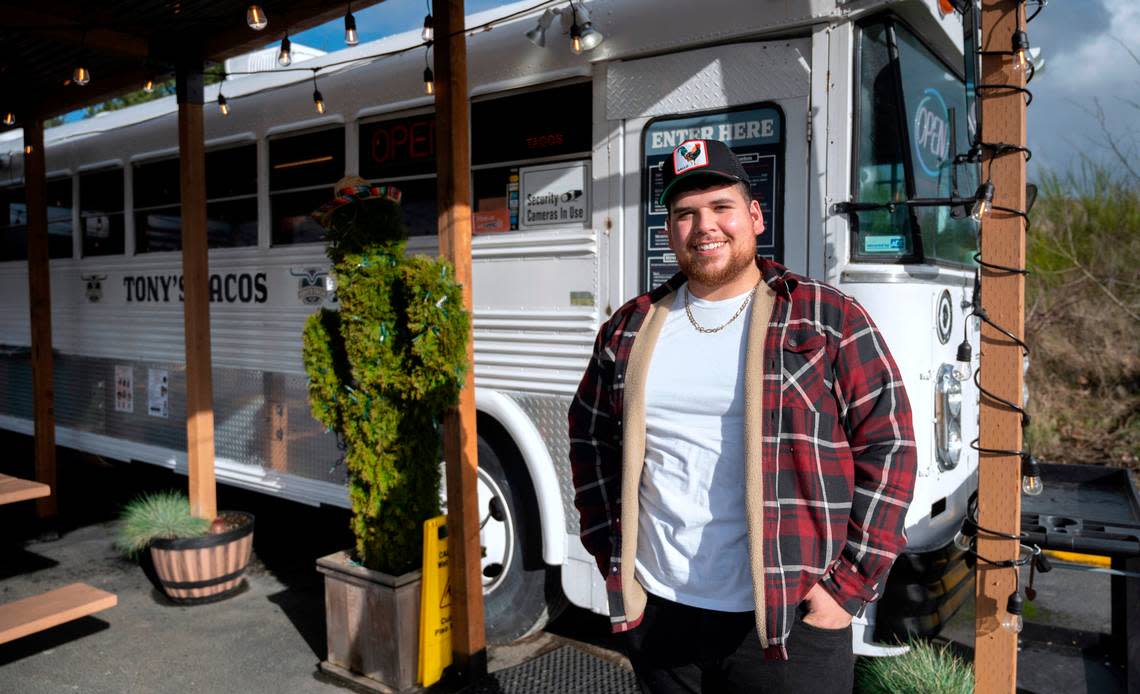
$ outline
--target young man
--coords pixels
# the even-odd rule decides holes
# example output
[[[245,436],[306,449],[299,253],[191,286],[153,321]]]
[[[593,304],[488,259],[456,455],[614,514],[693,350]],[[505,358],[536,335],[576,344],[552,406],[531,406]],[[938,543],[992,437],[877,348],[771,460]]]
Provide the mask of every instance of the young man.
[[[756,257],[756,238],[765,228],[760,206],[751,196],[746,172],[723,142],[696,139],[678,146],[664,170],[669,242],[682,271],[663,285],[625,304],[600,329],[592,357],[569,413],[572,467],[583,542],[606,578],[614,632],[626,632],[629,655],[645,692],[851,692],[853,676],[851,618],[879,594],[893,560],[905,545],[904,516],[913,493],[916,457],[910,410],[900,375],[877,328],[859,303],[833,288]]]

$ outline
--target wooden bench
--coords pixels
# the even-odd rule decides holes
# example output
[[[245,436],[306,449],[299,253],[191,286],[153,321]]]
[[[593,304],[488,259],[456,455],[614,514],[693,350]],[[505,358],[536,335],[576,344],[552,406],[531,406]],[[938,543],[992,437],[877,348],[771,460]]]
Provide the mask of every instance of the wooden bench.
[[[83,583],[74,583],[69,585],[34,596],[0,604],[0,644],[5,643],[112,607],[117,604],[117,596]]]
[[[49,496],[51,492],[50,487],[45,484],[7,475],[0,474],[0,505]]]

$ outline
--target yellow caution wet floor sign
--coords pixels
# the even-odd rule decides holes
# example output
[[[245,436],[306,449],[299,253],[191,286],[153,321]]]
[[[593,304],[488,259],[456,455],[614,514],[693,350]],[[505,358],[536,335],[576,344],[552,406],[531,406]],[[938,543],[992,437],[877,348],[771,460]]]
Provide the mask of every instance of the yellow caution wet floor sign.
[[[451,599],[449,576],[446,516],[439,516],[424,522],[423,561],[423,574],[421,600],[419,664],[419,679],[426,688],[440,679],[444,668],[452,663],[450,616]]]

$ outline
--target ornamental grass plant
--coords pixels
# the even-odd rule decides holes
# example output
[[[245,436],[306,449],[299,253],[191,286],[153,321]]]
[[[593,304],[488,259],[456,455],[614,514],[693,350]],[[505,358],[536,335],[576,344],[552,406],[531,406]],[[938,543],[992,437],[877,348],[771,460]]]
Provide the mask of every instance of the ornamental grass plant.
[[[361,179],[346,179],[337,185],[338,193],[348,188],[356,192],[339,198],[352,200],[324,218],[340,310],[321,309],[309,318],[303,332],[303,361],[308,377],[309,401],[313,415],[343,442],[353,516],[352,527],[356,540],[355,559],[367,568],[395,576],[416,569],[422,564],[422,523],[440,513],[440,418],[457,402],[467,366],[468,317],[453,270],[446,260],[404,255],[406,232],[398,202],[398,192],[371,188]]]
[[[950,651],[949,644],[937,645],[921,639],[913,639],[908,644],[910,650],[903,655],[890,657],[859,658],[856,665],[854,691],[860,694],[972,694],[974,690],[974,676],[972,667]]]
[[[188,497],[183,492],[167,491],[143,494],[128,503],[121,514],[116,546],[130,558],[135,559],[156,539],[174,539],[204,536],[210,528],[210,521],[192,515]]]

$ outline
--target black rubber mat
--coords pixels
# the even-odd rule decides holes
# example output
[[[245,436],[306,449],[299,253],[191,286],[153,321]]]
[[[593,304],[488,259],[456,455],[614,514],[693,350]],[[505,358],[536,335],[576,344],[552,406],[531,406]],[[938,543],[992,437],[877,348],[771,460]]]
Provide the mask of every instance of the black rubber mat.
[[[619,666],[603,660],[571,646],[565,646],[517,666],[494,672],[478,685],[469,690],[473,694],[569,694],[573,693],[592,694],[637,694],[638,688],[633,674]]]

